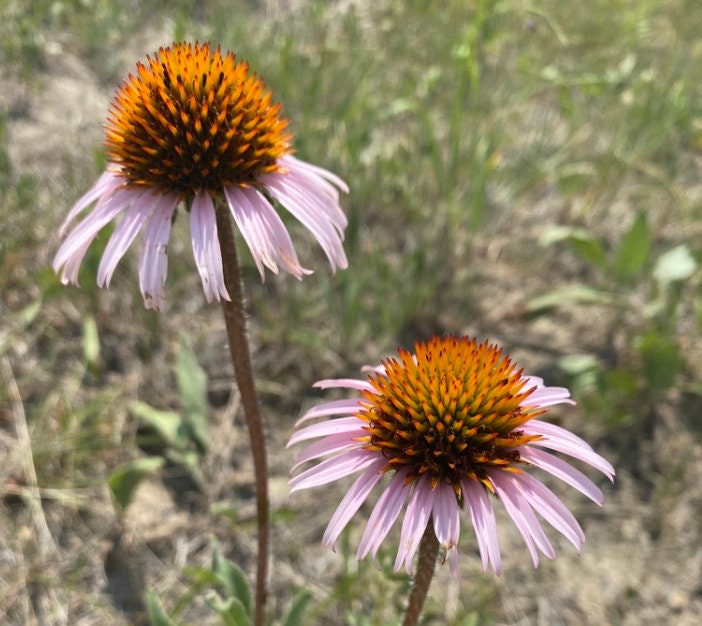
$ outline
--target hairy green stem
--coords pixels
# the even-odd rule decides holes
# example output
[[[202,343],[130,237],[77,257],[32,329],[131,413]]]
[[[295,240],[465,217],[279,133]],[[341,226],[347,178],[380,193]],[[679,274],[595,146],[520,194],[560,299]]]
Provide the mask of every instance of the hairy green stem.
[[[263,423],[259,408],[247,335],[243,293],[231,215],[226,207],[218,205],[216,209],[217,231],[221,250],[225,285],[232,301],[221,301],[236,380],[240,393],[246,423],[248,428],[254,467],[256,494],[258,549],[255,600],[254,626],[264,626],[266,613],[268,557],[269,547],[269,511],[267,459]]]
[[[434,573],[439,549],[439,543],[434,532],[432,519],[430,520],[420,543],[417,569],[402,626],[417,626],[419,621]]]

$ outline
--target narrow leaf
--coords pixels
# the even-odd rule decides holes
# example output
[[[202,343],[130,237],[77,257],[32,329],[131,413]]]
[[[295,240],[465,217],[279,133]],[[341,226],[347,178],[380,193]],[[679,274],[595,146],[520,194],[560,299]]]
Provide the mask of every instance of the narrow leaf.
[[[203,453],[208,447],[207,425],[207,379],[205,371],[200,367],[192,350],[185,340],[181,338],[177,361],[177,378],[181,397],[187,418],[187,425],[190,435]]]
[[[628,232],[624,234],[617,248],[614,263],[615,273],[620,280],[630,280],[642,269],[649,256],[651,244],[651,234],[646,213],[640,211]]]
[[[146,605],[149,622],[151,626],[177,626],[170,618],[166,612],[160,600],[152,590],[148,590],[146,593]]]
[[[135,491],[142,479],[146,476],[161,468],[164,463],[164,458],[158,457],[146,457],[137,459],[124,464],[115,469],[108,478],[108,485],[114,499],[121,510],[126,509],[133,497]]]

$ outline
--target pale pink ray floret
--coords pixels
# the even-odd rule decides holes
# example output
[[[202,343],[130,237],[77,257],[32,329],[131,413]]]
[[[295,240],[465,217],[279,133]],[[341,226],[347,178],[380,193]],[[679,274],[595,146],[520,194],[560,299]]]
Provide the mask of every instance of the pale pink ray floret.
[[[572,457],[598,470],[611,480],[614,476],[613,466],[590,447],[584,440],[563,428],[542,420],[532,419],[519,428],[522,433],[541,437],[518,448],[519,461],[508,469],[492,467],[487,470],[487,486],[480,481],[465,479],[461,480],[462,502],[457,498],[453,485],[440,481],[434,486],[427,475],[408,481],[409,469],[389,470],[383,453],[367,448],[368,422],[357,416],[369,404],[361,398],[348,398],[315,405],[301,417],[287,446],[314,440],[300,450],[290,483],[292,492],[333,482],[360,473],[334,511],[323,537],[323,543],[333,548],[341,533],[377,486],[383,483],[379,497],[372,509],[357,549],[357,558],[375,557],[398,518],[403,515],[394,569],[412,573],[412,563],[427,524],[431,523],[453,573],[458,571],[458,549],[461,520],[467,511],[484,568],[500,574],[502,570],[494,503],[500,502],[519,531],[536,567],[541,554],[553,559],[555,551],[544,531],[539,517],[567,539],[579,551],[585,538],[579,523],[559,498],[527,470],[533,466],[563,481],[601,506],[603,493],[590,478],[551,451]],[[545,386],[541,378],[523,376],[524,390],[533,389],[521,405],[539,409],[562,403],[574,404],[566,388]],[[319,381],[315,386],[323,389],[340,388],[371,392],[373,388],[368,380],[336,379]],[[317,464],[297,473],[302,465],[318,460]],[[381,366],[369,370],[383,375],[385,369]],[[326,418],[309,425],[316,418]]]
[[[98,269],[97,282],[100,287],[108,287],[117,265],[141,231],[142,239],[139,266],[139,283],[146,307],[163,310],[167,269],[168,247],[172,223],[182,199],[174,192],[153,187],[131,185],[117,164],[109,164],[92,188],[74,204],[58,232],[65,239],[53,259],[53,266],[64,284],[77,284],[80,266],[90,246],[104,227],[121,216],[106,246]],[[265,267],[277,274],[282,269],[299,279],[311,272],[300,264],[288,231],[276,209],[276,204],[285,208],[313,234],[324,251],[333,270],[346,268],[348,264],[343,247],[343,238],[347,220],[339,205],[339,191],[348,192],[346,184],[334,174],[289,155],[278,158],[279,171],[262,175],[256,185],[227,185],[221,190],[229,210],[248,247],[263,280]],[[214,199],[208,191],[194,193],[190,207],[190,230],[193,253],[207,301],[230,299],[224,284],[221,252],[218,238]],[[70,230],[75,219],[93,204],[93,208],[80,223]]]

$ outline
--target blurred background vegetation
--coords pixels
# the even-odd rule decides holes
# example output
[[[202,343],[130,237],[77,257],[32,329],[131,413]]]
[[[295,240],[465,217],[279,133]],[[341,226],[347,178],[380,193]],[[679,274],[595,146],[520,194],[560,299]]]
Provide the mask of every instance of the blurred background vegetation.
[[[352,560],[361,524],[350,530],[336,555],[318,545],[340,491],[287,497],[286,478],[294,453],[283,449],[296,417],[319,396],[310,385],[321,377],[356,375],[361,366],[434,333],[463,333],[493,340],[511,352],[526,371],[571,388],[579,406],[551,416],[589,440],[619,471],[601,510],[554,486],[583,523],[588,540],[580,557],[567,548],[534,571],[513,528],[503,523],[504,576],[482,575],[471,530],[463,532],[461,579],[440,571],[427,608],[426,624],[696,624],[702,609],[701,371],[702,151],[702,4],[693,0],[592,0],[586,3],[505,0],[373,1],[2,0],[0,4],[0,560],[0,622],[8,624],[218,624],[242,601],[238,567],[249,574],[255,550],[251,469],[218,308],[204,302],[183,222],[174,228],[164,314],[143,310],[133,253],[122,262],[108,292],[96,289],[95,273],[108,232],[89,250],[79,289],[62,287],[49,266],[58,244],[57,225],[103,167],[101,129],[114,89],[139,59],[179,39],[211,41],[249,61],[283,105],[300,157],[334,171],[348,182],[347,270],[330,276],[322,254],[293,219],[290,224],[303,264],[317,271],[302,282],[269,274],[264,284],[242,246],[254,360],[270,436],[274,533],[271,603],[275,623],[360,626],[398,623],[409,581],[391,574],[392,545],[380,557],[380,569]]]

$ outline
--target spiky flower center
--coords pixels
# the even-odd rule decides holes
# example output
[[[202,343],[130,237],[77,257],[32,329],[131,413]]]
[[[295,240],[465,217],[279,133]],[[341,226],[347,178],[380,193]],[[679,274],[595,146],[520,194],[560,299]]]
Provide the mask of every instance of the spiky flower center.
[[[106,127],[105,147],[109,160],[119,165],[131,185],[150,186],[183,194],[207,191],[214,195],[226,185],[245,185],[254,183],[261,175],[278,170],[277,159],[290,151],[290,135],[284,131],[288,121],[279,116],[280,105],[273,104],[271,95],[257,76],[249,73],[249,64],[237,61],[235,55],[211,49],[209,44],[178,43],[158,51],[154,58],[147,57],[148,64],[137,63],[136,75],[130,74],[117,91]]]
[[[526,388],[522,373],[498,347],[463,337],[435,337],[425,343],[416,343],[414,355],[402,349],[398,351],[399,358],[390,358],[384,361],[385,373],[372,374],[368,380],[374,389],[363,393],[363,409],[357,416],[368,422],[367,448],[380,452],[388,459],[387,470],[405,467],[409,470],[408,480],[413,481],[427,474],[434,486],[440,481],[449,482],[461,499],[461,480],[478,480],[490,488],[486,472],[492,468],[506,468],[514,466],[520,460],[519,447],[539,438],[525,435],[518,429],[527,421],[542,413],[543,409],[523,405],[534,387]]]

